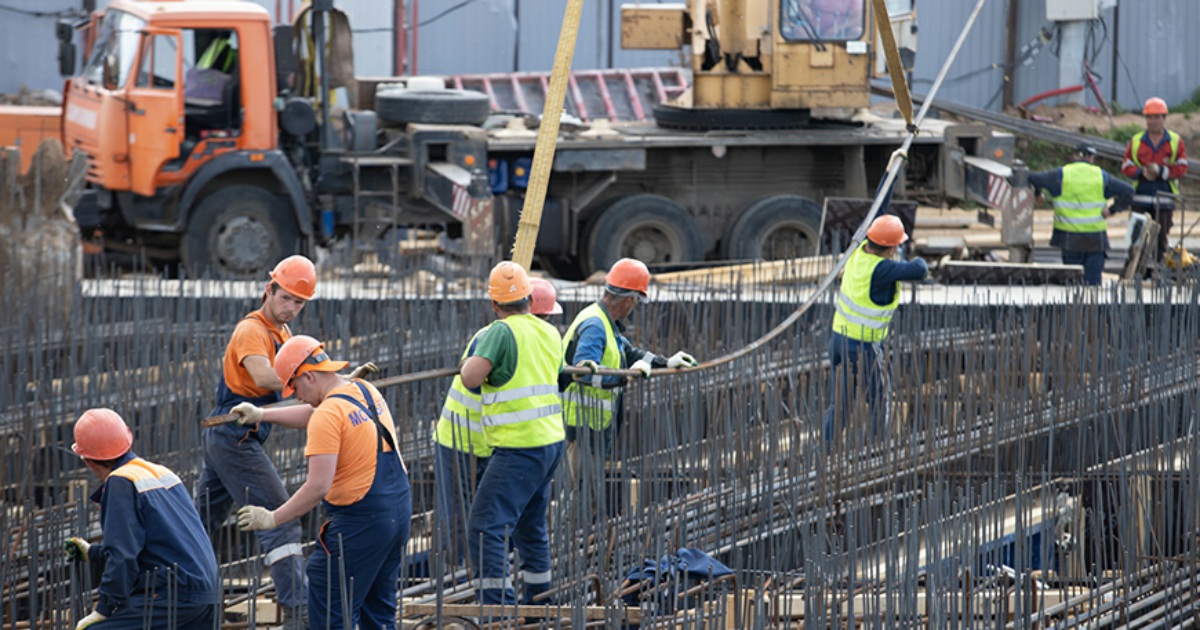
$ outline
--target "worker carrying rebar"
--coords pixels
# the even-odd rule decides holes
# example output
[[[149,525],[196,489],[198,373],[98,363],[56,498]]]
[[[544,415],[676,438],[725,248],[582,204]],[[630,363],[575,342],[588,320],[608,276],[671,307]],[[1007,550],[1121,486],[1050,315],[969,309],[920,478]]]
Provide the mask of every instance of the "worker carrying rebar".
[[[674,368],[696,366],[695,357],[681,350],[668,358],[634,346],[624,335],[626,321],[639,303],[646,299],[651,276],[645,264],[637,259],[625,258],[616,262],[606,275],[604,292],[601,299],[580,311],[564,336],[564,357],[565,363],[594,370],[600,367],[616,369],[633,369],[649,379],[653,368]],[[572,452],[578,447],[607,457],[612,451],[622,420],[621,392],[627,381],[623,377],[612,376],[576,376],[566,388],[563,397],[566,436]]]
[[[1132,137],[1126,149],[1121,169],[1125,176],[1136,181],[1134,209],[1147,215],[1160,225],[1156,259],[1161,261],[1163,255],[1169,248],[1170,231],[1173,224],[1174,200],[1157,198],[1159,191],[1179,196],[1179,180],[1188,172],[1188,162],[1184,142],[1179,134],[1164,128],[1169,109],[1164,100],[1153,96],[1144,103],[1143,112],[1147,128]]]
[[[409,478],[397,445],[394,420],[380,392],[367,381],[337,374],[348,362],[331,360],[320,341],[300,334],[283,343],[273,366],[286,397],[294,392],[301,405],[263,409],[247,401],[232,408],[240,426],[269,423],[307,431],[308,478],[292,497],[274,510],[259,505],[247,505],[238,510],[238,527],[244,531],[271,531],[294,523],[322,502],[329,520],[320,527],[317,542],[307,563],[308,609],[313,628],[395,628],[397,605],[397,583],[401,562],[410,533],[412,506]]]
[[[825,414],[824,437],[829,442],[845,427],[850,408],[858,398],[858,392],[864,392],[871,422],[871,436],[884,435],[887,429],[889,412],[887,399],[886,376],[882,347],[901,296],[901,282],[922,280],[928,276],[928,266],[922,258],[905,261],[894,260],[899,248],[909,238],[899,217],[885,214],[876,218],[868,228],[865,239],[851,254],[845,266],[837,295],[828,352],[831,365],[832,401]],[[907,154],[898,148],[891,156],[886,170],[890,172],[898,162],[906,161]],[[880,207],[885,209],[889,206],[892,193],[890,187],[884,195]]]
[[[227,413],[237,405],[246,402],[259,406],[279,402],[284,385],[272,367],[278,350],[291,336],[290,323],[315,296],[316,275],[313,263],[303,256],[295,255],[282,260],[270,273],[259,308],[246,315],[237,325],[226,348],[213,416]],[[275,467],[264,451],[263,445],[271,430],[271,425],[231,423],[204,429],[202,436],[203,463],[194,491],[195,504],[210,535],[214,535],[226,519],[233,505],[254,504],[276,509],[288,499],[288,493]],[[271,574],[286,630],[308,628],[300,524],[294,521],[287,526],[259,533],[258,538]]]
[[[72,449],[100,480],[102,485],[90,498],[99,505],[103,543],[89,544],[84,538],[70,538],[63,544],[71,558],[103,565],[95,609],[77,623],[76,630],[137,630],[143,628],[176,628],[184,630],[207,630],[215,626],[220,596],[216,559],[192,500],[178,476],[172,470],[138,457],[132,450],[132,432],[121,417],[112,409],[98,408],[86,410],[75,423]]]
[[[1095,164],[1096,150],[1091,144],[1083,143],[1076,147],[1073,155],[1074,161],[1060,168],[1030,174],[1027,180],[1037,194],[1052,201],[1054,209],[1051,246],[1061,248],[1062,263],[1083,266],[1085,285],[1100,285],[1107,250],[1109,246],[1106,221],[1109,216],[1128,207],[1134,191],[1130,185],[1108,174]],[[1110,209],[1107,199],[1115,199]]]
[[[480,480],[483,475],[492,452],[483,435],[482,408],[479,389],[471,390],[462,385],[461,376],[455,376],[447,395],[434,431],[436,472],[434,476],[439,547],[455,563],[461,562],[466,554],[465,524]],[[554,287],[549,281],[539,278],[531,278],[530,313],[544,320],[563,312]],[[474,334],[461,355],[460,364],[475,352],[479,337],[489,328],[485,326]]]
[[[480,390],[483,435],[492,453],[472,504],[468,522],[468,548],[475,571],[477,593],[481,604],[515,604],[514,583],[508,571],[509,543],[520,552],[523,591],[521,601],[528,604],[551,587],[551,565],[547,520],[551,482],[562,456],[564,434],[558,384],[562,366],[560,334],[555,327],[530,313],[531,285],[526,271],[514,262],[503,261],[490,272],[488,293],[497,319],[477,339],[477,346],[460,368],[461,381],[464,388]]]

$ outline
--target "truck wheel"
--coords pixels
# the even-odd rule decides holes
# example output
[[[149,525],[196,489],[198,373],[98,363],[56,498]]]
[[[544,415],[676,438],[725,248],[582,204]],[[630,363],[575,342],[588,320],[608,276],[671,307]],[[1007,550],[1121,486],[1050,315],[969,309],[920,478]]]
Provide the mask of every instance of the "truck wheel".
[[[587,272],[608,268],[620,258],[636,258],[648,264],[678,263],[701,260],[705,252],[705,239],[697,224],[685,210],[673,201],[656,195],[642,194],[618,198],[602,208],[588,231],[588,261],[592,267]]]
[[[296,223],[283,199],[263,188],[251,185],[234,185],[222,189],[204,198],[192,214],[183,241],[182,258],[190,277],[200,277],[206,274],[221,278],[264,277],[281,258],[301,251],[301,241]]]
[[[725,258],[733,260],[753,259],[772,260],[781,260],[815,255],[819,252],[822,211],[818,205],[807,198],[790,195],[781,195],[761,199],[748,206],[735,221],[724,243]]]
[[[465,90],[447,90],[428,91],[406,90],[385,90],[376,95],[376,112],[381,119],[394,123],[413,123],[475,125],[483,123],[491,112],[488,97],[483,93]]]

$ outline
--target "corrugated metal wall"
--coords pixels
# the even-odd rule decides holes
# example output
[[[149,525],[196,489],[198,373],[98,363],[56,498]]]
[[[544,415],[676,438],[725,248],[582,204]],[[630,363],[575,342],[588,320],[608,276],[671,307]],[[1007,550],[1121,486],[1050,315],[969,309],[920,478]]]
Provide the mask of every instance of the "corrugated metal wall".
[[[409,11],[418,10],[416,69],[423,74],[444,74],[547,70],[552,62],[565,3],[545,0],[406,0]],[[1200,0],[1123,0],[1116,30],[1116,9],[1107,9],[1093,31],[1096,53],[1093,71],[1100,75],[1100,92],[1109,99],[1116,79],[1116,100],[1129,109],[1151,95],[1160,95],[1172,104],[1188,99],[1200,84],[1200,64],[1187,62],[1200,58]],[[1035,39],[1045,22],[1045,0],[989,0],[944,85],[941,97],[975,106],[999,108],[1003,83],[1008,2],[1019,1],[1018,49]],[[23,84],[33,89],[59,89],[53,17],[37,17],[4,8],[50,13],[80,6],[82,0],[0,0],[0,59],[7,70],[0,74],[0,92],[16,92]],[[667,51],[626,51],[619,48],[619,8],[624,0],[586,0],[575,56],[575,69],[675,65],[684,60],[683,53]],[[974,4],[972,0],[918,0],[919,44],[913,90],[918,93],[926,92]],[[348,13],[356,33],[356,65],[359,75],[377,76],[394,74],[393,0],[338,0],[338,6]],[[1053,42],[1014,72],[1017,102],[1058,86],[1058,65]],[[1121,60],[1113,77],[1113,39],[1118,39]],[[274,13],[277,0],[253,0]],[[298,0],[278,0],[285,18],[290,4]]]

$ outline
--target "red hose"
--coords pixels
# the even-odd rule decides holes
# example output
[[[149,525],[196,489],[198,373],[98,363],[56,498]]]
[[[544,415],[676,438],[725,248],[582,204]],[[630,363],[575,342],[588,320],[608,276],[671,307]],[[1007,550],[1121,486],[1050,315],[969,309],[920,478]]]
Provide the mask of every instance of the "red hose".
[[[1040,93],[1020,103],[1019,107],[1023,109],[1032,104],[1044,99],[1048,98],[1081,91],[1083,90],[1083,85],[1076,85],[1067,87],[1060,88]]]

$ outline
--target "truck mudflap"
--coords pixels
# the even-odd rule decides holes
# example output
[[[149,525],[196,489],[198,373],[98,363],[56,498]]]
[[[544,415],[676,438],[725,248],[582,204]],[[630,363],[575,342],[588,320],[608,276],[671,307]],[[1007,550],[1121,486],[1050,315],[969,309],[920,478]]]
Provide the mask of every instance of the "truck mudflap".
[[[493,254],[496,249],[494,222],[494,200],[489,186],[487,173],[481,169],[473,172],[448,162],[436,162],[427,165],[425,171],[424,199],[460,223],[462,227],[465,254]]]

